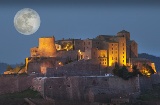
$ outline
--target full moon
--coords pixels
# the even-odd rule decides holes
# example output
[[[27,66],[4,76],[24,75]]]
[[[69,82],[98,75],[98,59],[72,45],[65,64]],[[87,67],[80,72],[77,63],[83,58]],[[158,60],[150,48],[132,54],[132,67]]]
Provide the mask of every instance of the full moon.
[[[17,31],[22,34],[26,35],[30,35],[36,32],[40,26],[40,17],[38,13],[34,10],[29,8],[25,8],[17,12],[14,18],[14,25]]]

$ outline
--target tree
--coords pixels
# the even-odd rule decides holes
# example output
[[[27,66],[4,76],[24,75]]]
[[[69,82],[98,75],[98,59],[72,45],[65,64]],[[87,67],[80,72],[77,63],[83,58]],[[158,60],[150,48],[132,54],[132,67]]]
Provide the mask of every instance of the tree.
[[[141,75],[142,75],[142,74],[138,68],[137,70],[137,65],[133,65],[132,69],[133,71],[132,72],[132,76],[137,76],[138,74]]]
[[[115,62],[115,66],[113,70],[112,71],[114,75],[118,75],[118,71],[120,68],[117,62],[116,64]]]
[[[113,74],[118,76],[126,80],[128,80],[130,76],[130,75],[127,68],[125,67],[127,66],[122,66],[120,69],[120,67],[116,62],[115,67],[113,70]]]
[[[148,77],[149,77],[153,74],[155,73],[151,66],[147,64],[143,64],[142,67],[141,71],[142,75],[144,75]]]

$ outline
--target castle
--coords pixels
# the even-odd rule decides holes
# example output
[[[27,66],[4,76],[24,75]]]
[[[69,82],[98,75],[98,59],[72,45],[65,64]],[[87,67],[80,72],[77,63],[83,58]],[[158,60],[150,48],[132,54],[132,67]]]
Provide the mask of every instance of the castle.
[[[55,42],[55,38],[53,37],[45,37],[39,38],[39,45],[40,46],[31,48],[30,53],[31,51],[31,57],[55,57],[56,55],[56,53],[58,53],[62,51],[67,51],[72,50],[77,51],[77,55],[78,59],[93,59],[98,58],[100,62],[101,65],[108,66],[113,66],[116,62],[120,65],[126,65],[129,63],[129,59],[132,58],[137,58],[138,56],[138,47],[137,43],[133,40],[130,40],[130,33],[124,30],[123,30],[119,32],[118,32],[116,36],[106,35],[100,35],[93,39],[89,39],[89,38],[84,40],[78,39],[66,39],[59,40]]]
[[[43,57],[56,59],[55,65],[46,66],[46,68],[53,68],[53,66],[57,66],[56,67],[64,65],[71,61],[73,62],[76,61],[85,60],[86,62],[90,60],[92,60],[96,64],[101,66],[101,68],[112,67],[114,67],[115,63],[117,63],[121,66],[126,65],[124,66],[132,67],[132,65],[137,65],[140,69],[143,63],[147,63],[156,71],[154,63],[149,60],[145,59],[138,58],[138,45],[135,41],[130,39],[130,32],[126,31],[127,30],[123,30],[119,32],[118,31],[117,35],[99,35],[95,38],[91,39],[88,38],[83,40],[81,39],[64,39],[55,41],[54,35],[53,37],[43,37],[39,38],[39,45],[38,47],[34,47],[30,49],[30,53],[31,57],[27,58],[26,57],[27,66],[31,59],[38,58],[43,58]],[[41,69],[45,67],[44,66],[42,67],[41,65]],[[40,70],[43,71],[45,70]]]
[[[1,89],[0,94],[4,93],[8,93],[14,91],[20,91],[25,89],[31,87],[35,90],[39,91],[43,97],[47,99],[50,98],[55,99],[80,101],[93,102],[106,102],[108,98],[109,100],[114,101],[114,99],[118,99],[122,98],[127,99],[139,96],[140,93],[152,88],[152,85],[160,83],[160,74],[151,75],[151,79],[144,76],[140,77],[134,77],[126,81],[116,76],[105,76],[104,73],[108,73],[112,71],[116,63],[122,66],[126,66],[130,71],[133,65],[137,65],[138,69],[142,69],[142,64],[147,64],[151,66],[154,70],[156,72],[155,66],[153,62],[147,59],[143,58],[138,58],[138,45],[135,41],[130,39],[130,33],[124,30],[123,30],[114,35],[99,35],[95,38],[91,39],[64,39],[55,41],[54,36],[50,37],[43,37],[39,38],[39,43],[38,47],[34,47],[30,49],[31,56],[26,58],[25,63],[25,72],[30,75],[23,76],[17,75],[18,76],[11,75],[11,77],[0,77],[2,84],[0,84]],[[8,87],[10,82],[13,84],[10,88],[5,88]],[[11,73],[8,71],[7,74]]]

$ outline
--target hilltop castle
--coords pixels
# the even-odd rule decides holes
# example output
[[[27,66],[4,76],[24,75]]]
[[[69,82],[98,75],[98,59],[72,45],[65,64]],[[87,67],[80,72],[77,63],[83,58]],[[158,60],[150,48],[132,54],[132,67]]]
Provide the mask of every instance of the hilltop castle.
[[[55,43],[55,38],[53,37],[45,37],[39,38],[39,45],[40,46],[31,48],[30,53],[31,53],[31,57],[49,57],[64,56],[59,54],[61,52],[65,52],[71,50],[76,52],[78,52],[73,55],[70,56],[71,60],[78,59],[86,59],[84,60],[91,59],[99,59],[99,63],[104,66],[112,66],[116,63],[117,63],[122,66],[123,65],[128,65],[129,63],[130,58],[137,58],[138,56],[138,47],[137,43],[133,40],[130,40],[130,33],[124,30],[123,30],[119,32],[118,32],[116,36],[106,35],[100,35],[93,39],[89,39],[89,38],[84,40],[78,39],[67,39],[57,40]]]
[[[50,37],[43,37],[39,38],[39,43],[38,47],[34,47],[30,49],[30,54],[31,56],[26,58],[26,67],[25,72],[30,73],[37,73],[44,74],[48,73],[53,74],[59,75],[58,74],[77,75],[99,75],[99,71],[103,73],[104,73],[107,67],[107,72],[111,72],[111,71],[115,65],[115,64],[119,64],[120,66],[124,66],[123,65],[128,67],[128,69],[132,71],[132,67],[133,65],[137,65],[138,69],[142,69],[142,64],[147,64],[151,66],[154,70],[156,73],[155,65],[153,62],[147,59],[143,58],[138,58],[138,45],[135,41],[130,39],[130,34],[127,30],[123,30],[119,32],[118,31],[117,35],[99,35],[95,38],[92,39],[88,38],[83,40],[81,39],[70,39],[55,40],[54,36]]]

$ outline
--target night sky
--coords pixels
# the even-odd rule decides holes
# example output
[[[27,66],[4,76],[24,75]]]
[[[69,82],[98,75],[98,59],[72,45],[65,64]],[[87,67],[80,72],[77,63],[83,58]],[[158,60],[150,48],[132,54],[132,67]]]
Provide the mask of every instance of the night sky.
[[[116,35],[120,31],[124,29],[130,32],[131,36],[131,39],[135,40],[138,44],[138,53],[148,53],[156,56],[160,56],[160,46],[159,48],[160,42],[160,2],[157,0],[125,0],[72,0],[41,0],[33,0],[17,1],[19,0],[10,1],[5,0],[0,3],[0,36],[1,34],[0,41],[0,62],[6,62],[4,63],[14,64],[23,62],[26,57],[30,56],[30,48],[33,47],[38,46],[38,38],[44,36],[55,36],[56,40],[64,38],[79,38],[83,39],[90,38],[95,38],[96,36],[101,34],[105,35]],[[16,13],[23,8],[30,8],[36,10],[40,16],[41,20],[41,25],[38,31],[33,34],[28,36],[18,33],[14,27],[13,21]]]

